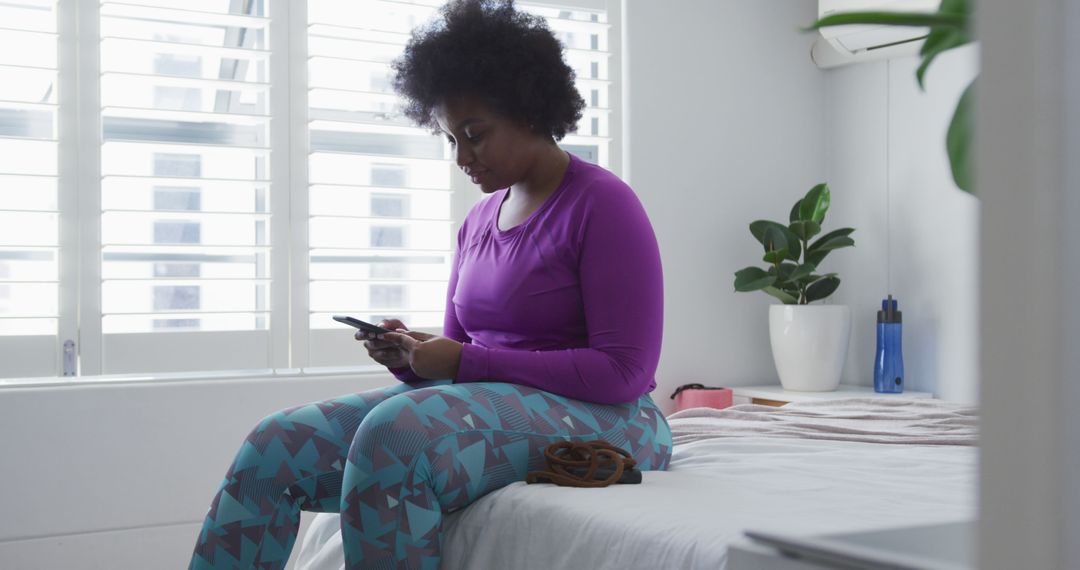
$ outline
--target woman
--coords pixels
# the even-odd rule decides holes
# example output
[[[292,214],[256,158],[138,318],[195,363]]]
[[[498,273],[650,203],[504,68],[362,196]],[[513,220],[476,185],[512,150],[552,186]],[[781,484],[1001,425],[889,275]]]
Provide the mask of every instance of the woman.
[[[543,466],[542,449],[556,441],[604,439],[631,452],[641,470],[665,470],[670,457],[671,437],[665,420],[649,397],[659,356],[662,324],[662,278],[657,242],[642,206],[628,186],[612,174],[565,153],[555,144],[579,121],[584,103],[574,88],[572,71],[562,60],[561,47],[542,19],[515,11],[510,1],[458,0],[445,7],[440,21],[416,32],[396,66],[396,87],[407,101],[407,116],[444,134],[454,150],[457,164],[487,196],[470,211],[458,234],[458,248],[449,283],[443,337],[407,330],[403,322],[391,319],[379,325],[399,331],[374,337],[357,332],[373,359],[390,368],[401,384],[285,410],[265,418],[248,436],[214,500],[196,546],[191,568],[283,568],[294,541],[301,511],[340,512],[346,563],[349,568],[438,568],[442,516]]]

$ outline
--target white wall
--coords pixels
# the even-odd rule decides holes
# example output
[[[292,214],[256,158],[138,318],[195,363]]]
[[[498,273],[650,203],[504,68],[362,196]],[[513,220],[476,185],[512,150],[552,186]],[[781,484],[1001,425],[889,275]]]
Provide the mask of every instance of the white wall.
[[[241,442],[259,419],[279,409],[397,382],[386,373],[363,376],[329,376],[302,378],[255,378],[88,384],[31,388],[0,387],[0,451],[2,479],[0,487],[0,568],[24,570],[75,568],[98,570],[186,568],[205,512]]]
[[[742,385],[776,381],[767,331],[767,309],[771,298],[761,293],[736,295],[733,290],[734,271],[761,261],[760,247],[748,231],[749,222],[762,218],[786,218],[792,202],[826,177],[824,76],[808,59],[813,36],[795,31],[816,18],[816,3],[803,0],[688,0],[676,4],[646,1],[626,3],[628,122],[628,179],[647,209],[659,241],[665,274],[665,325],[663,350],[654,397],[664,410],[671,410],[669,395],[680,383],[703,382],[713,385]]]
[[[927,74],[927,92],[919,91],[913,75],[919,59],[911,57],[820,71],[807,56],[814,34],[791,33],[816,18],[816,4],[803,1],[768,2],[699,0],[681,3],[679,11],[654,2],[629,2],[626,10],[628,127],[627,176],[648,210],[659,240],[665,269],[665,335],[655,398],[665,410],[671,410],[670,394],[677,385],[690,382],[733,386],[777,381],[769,345],[766,312],[773,299],[761,293],[739,295],[732,290],[733,271],[760,262],[760,249],[746,228],[756,218],[785,220],[790,206],[816,182],[829,181],[834,203],[824,228],[855,227],[856,248],[833,252],[823,268],[839,273],[844,282],[829,302],[853,306],[852,338],[843,382],[872,386],[876,312],[882,297],[891,292],[900,300],[904,314],[905,367],[909,387],[955,401],[974,402],[977,397],[977,199],[954,188],[944,147],[945,132],[960,93],[977,71],[977,53],[972,46],[941,55]]]
[[[825,230],[846,225],[855,228],[856,248],[836,251],[825,262],[827,270],[839,272],[843,283],[832,301],[851,305],[853,312],[852,340],[844,375],[844,383],[871,385],[875,344],[875,317],[881,299],[891,292],[899,301],[904,319],[904,361],[907,386],[912,390],[929,391],[944,399],[973,403],[977,400],[978,356],[978,199],[954,187],[945,148],[945,133],[960,95],[978,71],[977,47],[969,46],[940,55],[928,70],[925,93],[918,88],[914,74],[920,60],[915,56],[843,67],[826,72],[826,134],[829,144],[827,175],[833,199]]]

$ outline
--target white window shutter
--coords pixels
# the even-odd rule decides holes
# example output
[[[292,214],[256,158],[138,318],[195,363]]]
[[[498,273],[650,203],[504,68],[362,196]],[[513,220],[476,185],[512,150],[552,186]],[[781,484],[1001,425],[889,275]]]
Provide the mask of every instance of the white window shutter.
[[[271,125],[269,20],[265,2],[190,1],[106,0],[100,6],[101,156],[101,322],[104,372],[143,372],[268,367],[269,327],[282,325],[271,316],[271,227],[274,222],[270,206]],[[243,5],[248,12],[234,12]]]
[[[59,266],[60,254],[58,173],[58,45],[56,4],[49,0],[17,0],[0,4],[0,377],[61,375],[56,355],[59,323]]]
[[[80,374],[134,373],[368,365],[367,355],[329,315],[342,312],[373,321],[396,316],[414,328],[440,331],[457,227],[480,193],[456,169],[443,139],[413,125],[400,114],[389,63],[400,55],[412,29],[434,17],[443,0],[71,0],[11,0],[0,3],[0,378],[62,375],[64,341],[78,342]],[[617,51],[605,0],[550,0],[540,3],[517,2],[518,7],[543,16],[564,45],[587,108],[577,130],[562,141],[563,149],[608,167],[617,130]]]

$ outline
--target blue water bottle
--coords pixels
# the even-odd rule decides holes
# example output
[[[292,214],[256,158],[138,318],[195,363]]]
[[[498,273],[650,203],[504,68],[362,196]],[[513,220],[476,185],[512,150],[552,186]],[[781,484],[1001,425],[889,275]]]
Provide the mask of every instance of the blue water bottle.
[[[890,296],[882,301],[882,308],[877,314],[877,346],[874,370],[874,388],[877,393],[902,393],[904,386],[904,373],[902,353],[902,313],[898,309],[898,302]]]

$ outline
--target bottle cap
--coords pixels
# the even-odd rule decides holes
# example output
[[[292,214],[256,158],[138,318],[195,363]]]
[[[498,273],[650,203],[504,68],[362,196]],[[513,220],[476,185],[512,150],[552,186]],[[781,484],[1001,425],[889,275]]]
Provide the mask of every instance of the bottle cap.
[[[902,312],[898,308],[898,304],[897,300],[893,299],[891,293],[887,298],[882,300],[881,309],[877,314],[877,323],[902,323]]]

